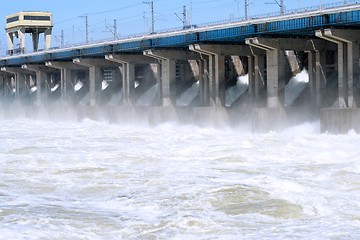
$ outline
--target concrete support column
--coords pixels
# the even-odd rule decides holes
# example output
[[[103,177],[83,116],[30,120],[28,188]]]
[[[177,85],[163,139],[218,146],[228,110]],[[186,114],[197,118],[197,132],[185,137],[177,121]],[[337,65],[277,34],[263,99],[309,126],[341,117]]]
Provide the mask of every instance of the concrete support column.
[[[286,59],[284,54],[282,50],[277,48],[277,49],[268,50],[267,53],[267,90],[268,98],[267,96],[268,104],[267,104],[269,108],[275,108],[285,106],[285,94],[284,90],[285,86],[285,77]]]
[[[49,93],[48,91],[47,93],[48,88],[46,87],[47,83],[47,73],[42,70],[40,66],[28,65],[24,64],[26,65],[22,65],[22,68],[30,71],[35,72],[36,76],[36,88],[37,86],[36,95],[36,105],[38,106],[42,106],[44,100],[45,102]]]
[[[317,99],[318,97],[316,91],[317,84],[316,79],[317,74],[316,59],[316,52],[314,51],[309,51],[308,54],[308,66],[309,82],[311,98],[311,101],[312,105],[316,106],[318,101]]]
[[[326,51],[316,51],[315,53],[316,67],[316,106],[321,107],[323,103],[322,102],[322,97],[324,96],[326,87]]]
[[[190,46],[190,50],[197,52],[204,55],[208,57],[208,65],[209,87],[209,103],[210,107],[225,107],[225,55],[217,46],[196,44]]]
[[[156,61],[151,58],[145,57],[142,55],[116,55],[110,54],[112,55],[105,55],[105,59],[112,62],[117,63],[121,65],[122,73],[122,81],[123,101],[123,105],[127,107],[135,106],[136,99],[135,88],[135,66],[138,62],[138,64],[152,64]],[[159,71],[157,68],[156,64],[152,66],[154,68],[153,71],[156,76]]]
[[[200,93],[199,91],[200,97],[200,105],[203,106],[208,106],[209,104],[209,79],[208,66],[208,62],[205,58],[204,60],[199,60],[199,83]]]
[[[71,63],[65,63],[49,61],[45,63],[45,66],[60,70],[61,91],[61,98],[63,103],[68,103],[69,99],[73,97],[74,93],[74,88],[72,82],[72,69],[73,67]]]
[[[101,91],[102,81],[102,73],[101,69],[99,65],[95,60],[77,58],[73,60],[73,63],[86,67],[88,67],[89,71],[89,82],[90,102],[90,107],[94,107],[98,105],[97,98],[97,93]]]
[[[135,64],[133,63],[126,63],[124,64],[123,65],[123,82],[122,80],[123,88],[123,105],[126,106],[133,106],[135,103]]]
[[[161,105],[164,107],[176,106],[176,66],[175,61],[177,54],[181,59],[183,58],[179,55],[183,53],[177,53],[169,51],[164,50],[164,51],[148,50],[144,51],[144,55],[156,59],[160,62],[161,74],[161,85],[157,87],[159,87],[159,94],[161,97]]]
[[[265,85],[265,55],[256,55],[255,54],[254,59],[255,85],[255,96],[256,100],[259,100],[261,92],[264,89]]]
[[[171,59],[161,60],[161,83],[162,92],[161,90],[162,96],[162,106],[171,106],[175,105],[176,101],[176,87],[175,83],[176,81],[176,68],[175,61]]]
[[[217,54],[214,56],[215,60],[215,83],[214,81],[215,87],[214,85],[215,90],[214,92],[215,96],[212,98],[216,100],[214,106],[225,106],[225,56],[220,54]]]
[[[346,81],[347,77],[347,71],[345,62],[347,62],[346,59],[347,51],[346,46],[347,48],[346,44],[340,42],[339,44],[338,42],[338,78],[339,98],[339,107],[342,108],[346,108],[348,105],[348,82]]]
[[[255,96],[255,56],[251,55],[249,56],[248,57],[248,69],[249,87],[249,92],[252,98],[256,97]]]
[[[321,131],[328,131],[334,133],[345,133],[352,129],[354,129],[359,132],[360,112],[356,107],[357,103],[360,99],[359,86],[359,50],[360,30],[329,29],[315,31],[316,36],[318,37],[337,44],[337,56],[338,64],[337,62],[338,78],[338,89],[339,109],[322,109],[320,123],[321,121]]]
[[[39,32],[33,32],[32,35],[33,44],[33,48],[35,52],[38,50],[39,38]]]
[[[11,79],[10,81],[11,77],[7,74],[3,74],[5,75],[1,75],[2,79],[2,85],[3,91],[2,89],[3,95],[3,100],[5,101],[9,100],[7,98],[12,95],[11,88]]]
[[[60,69],[61,73],[61,76],[60,74],[61,80],[61,98],[65,101],[67,100],[69,96],[73,95],[74,91],[72,84],[72,70],[68,68],[62,68]]]
[[[359,76],[360,76],[359,57],[359,46],[358,42],[352,41],[347,43],[347,50],[348,64],[347,68],[348,74],[348,100],[349,106],[350,108],[354,108],[358,107],[360,101],[359,90],[359,85],[360,81]]]
[[[22,52],[25,51],[25,28],[22,28],[18,30],[19,46]]]
[[[356,88],[359,82],[359,49],[360,31],[358,30],[329,29],[316,31],[316,36],[326,40],[337,44],[338,48],[337,54],[338,64],[338,69],[339,103],[339,108],[355,108],[357,100],[360,96],[354,96],[358,92]]]
[[[15,85],[15,100],[19,102],[19,101],[23,100],[27,97],[29,92],[28,92],[26,84],[26,74],[28,74],[29,73],[25,71],[20,68],[10,67],[2,67],[1,70],[2,71],[9,73],[14,75]]]
[[[162,97],[161,93],[162,89],[161,84],[161,65],[157,63],[156,64],[154,63],[155,64],[150,64],[152,70],[156,81],[156,87],[157,85],[156,93],[157,91],[156,100],[156,105],[161,105],[162,103]]]
[[[14,34],[13,32],[9,32],[7,33],[8,49],[11,53],[12,52],[14,48],[14,42],[13,44],[14,36],[13,38]]]
[[[285,82],[287,70],[287,60],[284,52],[280,47],[280,43],[278,40],[268,39],[263,39],[253,38],[251,39],[246,39],[246,43],[251,46],[257,48],[261,49],[266,51],[267,77],[267,104],[268,108],[277,108],[285,106]],[[258,61],[258,67],[260,62]]]
[[[89,76],[90,86],[89,84],[90,90],[90,106],[94,107],[95,105],[96,107],[97,103],[96,97],[98,92],[101,91],[102,77],[102,73],[100,67],[96,66],[93,66],[89,67]]]
[[[50,49],[51,44],[52,28],[48,28],[44,33],[45,41],[45,48],[46,50]]]

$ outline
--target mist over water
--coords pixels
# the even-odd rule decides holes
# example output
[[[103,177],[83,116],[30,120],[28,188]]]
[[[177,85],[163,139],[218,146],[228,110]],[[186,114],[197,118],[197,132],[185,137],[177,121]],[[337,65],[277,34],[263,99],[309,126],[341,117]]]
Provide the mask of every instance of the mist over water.
[[[346,135],[319,134],[319,123],[307,123],[277,132],[253,134],[243,129],[220,129],[183,126],[167,123],[153,128],[143,125],[123,125],[85,120],[81,122],[49,122],[19,118],[14,120],[0,120],[0,127],[0,239],[311,239],[358,239],[360,235],[359,225],[360,217],[360,148],[360,136],[351,131]]]

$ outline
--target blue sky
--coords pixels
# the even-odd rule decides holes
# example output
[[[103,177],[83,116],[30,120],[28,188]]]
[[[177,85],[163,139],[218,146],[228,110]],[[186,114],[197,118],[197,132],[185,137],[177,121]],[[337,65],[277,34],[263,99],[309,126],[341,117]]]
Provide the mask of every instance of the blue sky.
[[[0,7],[1,26],[3,30],[5,27],[5,16],[22,11],[47,11],[52,13],[54,27],[53,32],[52,47],[60,46],[61,40],[61,32],[64,31],[64,42],[68,45],[85,41],[85,19],[79,16],[88,16],[89,34],[89,40],[95,41],[113,36],[113,32],[114,19],[116,19],[118,35],[123,36],[134,34],[140,34],[149,29],[151,25],[151,11],[148,4],[142,2],[151,0],[132,1],[120,0],[71,0],[52,1],[46,0],[18,0],[14,1],[8,1]],[[187,9],[189,22],[192,15],[192,24],[199,24],[228,19],[231,17],[238,17],[238,5],[240,17],[244,17],[244,0],[179,0],[175,1],[169,0],[154,0],[155,24],[155,31],[174,28],[181,27],[183,23],[178,18],[175,14],[176,12],[181,18],[184,4]],[[249,0],[249,16],[269,13],[279,11],[279,6],[275,4],[275,0]],[[319,5],[340,2],[339,0],[284,0],[284,5],[287,10]],[[2,54],[7,50],[7,45],[5,29],[0,35],[0,50]],[[26,40],[26,45],[30,46],[30,36]],[[41,35],[40,48],[44,38]],[[144,12],[145,14],[145,27],[144,24]]]

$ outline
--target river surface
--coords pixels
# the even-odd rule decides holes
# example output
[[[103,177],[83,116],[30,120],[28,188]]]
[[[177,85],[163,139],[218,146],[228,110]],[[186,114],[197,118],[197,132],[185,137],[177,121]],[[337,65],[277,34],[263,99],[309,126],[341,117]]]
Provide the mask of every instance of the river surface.
[[[307,123],[278,132],[254,134],[243,129],[220,129],[179,126],[169,123],[154,127],[111,124],[86,120],[79,122],[47,122],[19,118],[15,120],[0,120],[0,239],[200,239],[360,239],[360,136],[351,131],[345,135],[319,134],[319,123]]]

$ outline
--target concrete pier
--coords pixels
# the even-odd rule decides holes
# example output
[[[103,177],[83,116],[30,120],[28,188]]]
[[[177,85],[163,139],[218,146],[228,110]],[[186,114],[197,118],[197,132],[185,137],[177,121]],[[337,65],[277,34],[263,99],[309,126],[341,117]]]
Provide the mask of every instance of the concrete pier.
[[[156,64],[156,60],[152,58],[143,55],[137,54],[125,54],[119,55],[111,54],[105,56],[105,59],[111,62],[119,64],[122,74],[122,105],[110,106],[109,109],[109,117],[111,122],[132,122],[136,121],[140,118],[142,119],[146,117],[143,111],[137,109],[136,102],[136,94],[135,90],[136,88],[135,84],[136,78],[136,69],[138,69],[144,65]],[[145,70],[144,72],[144,79],[145,77]]]
[[[321,120],[322,131],[328,131],[336,133],[345,133],[351,129],[358,130],[356,123],[360,122],[360,118],[358,113],[357,106],[359,102],[359,50],[360,30],[329,29],[316,31],[316,36],[336,44],[337,48],[338,92],[338,103],[335,109],[322,109]]]
[[[178,121],[179,117],[176,108],[176,98],[177,94],[176,85],[176,60],[195,60],[199,59],[199,56],[190,52],[185,51],[167,50],[147,50],[143,52],[144,56],[150,57],[155,59],[159,61],[161,69],[160,73],[160,82],[158,85],[158,92],[161,99],[160,106],[154,106],[150,111],[149,116],[149,120],[151,124],[159,123],[167,121]]]

